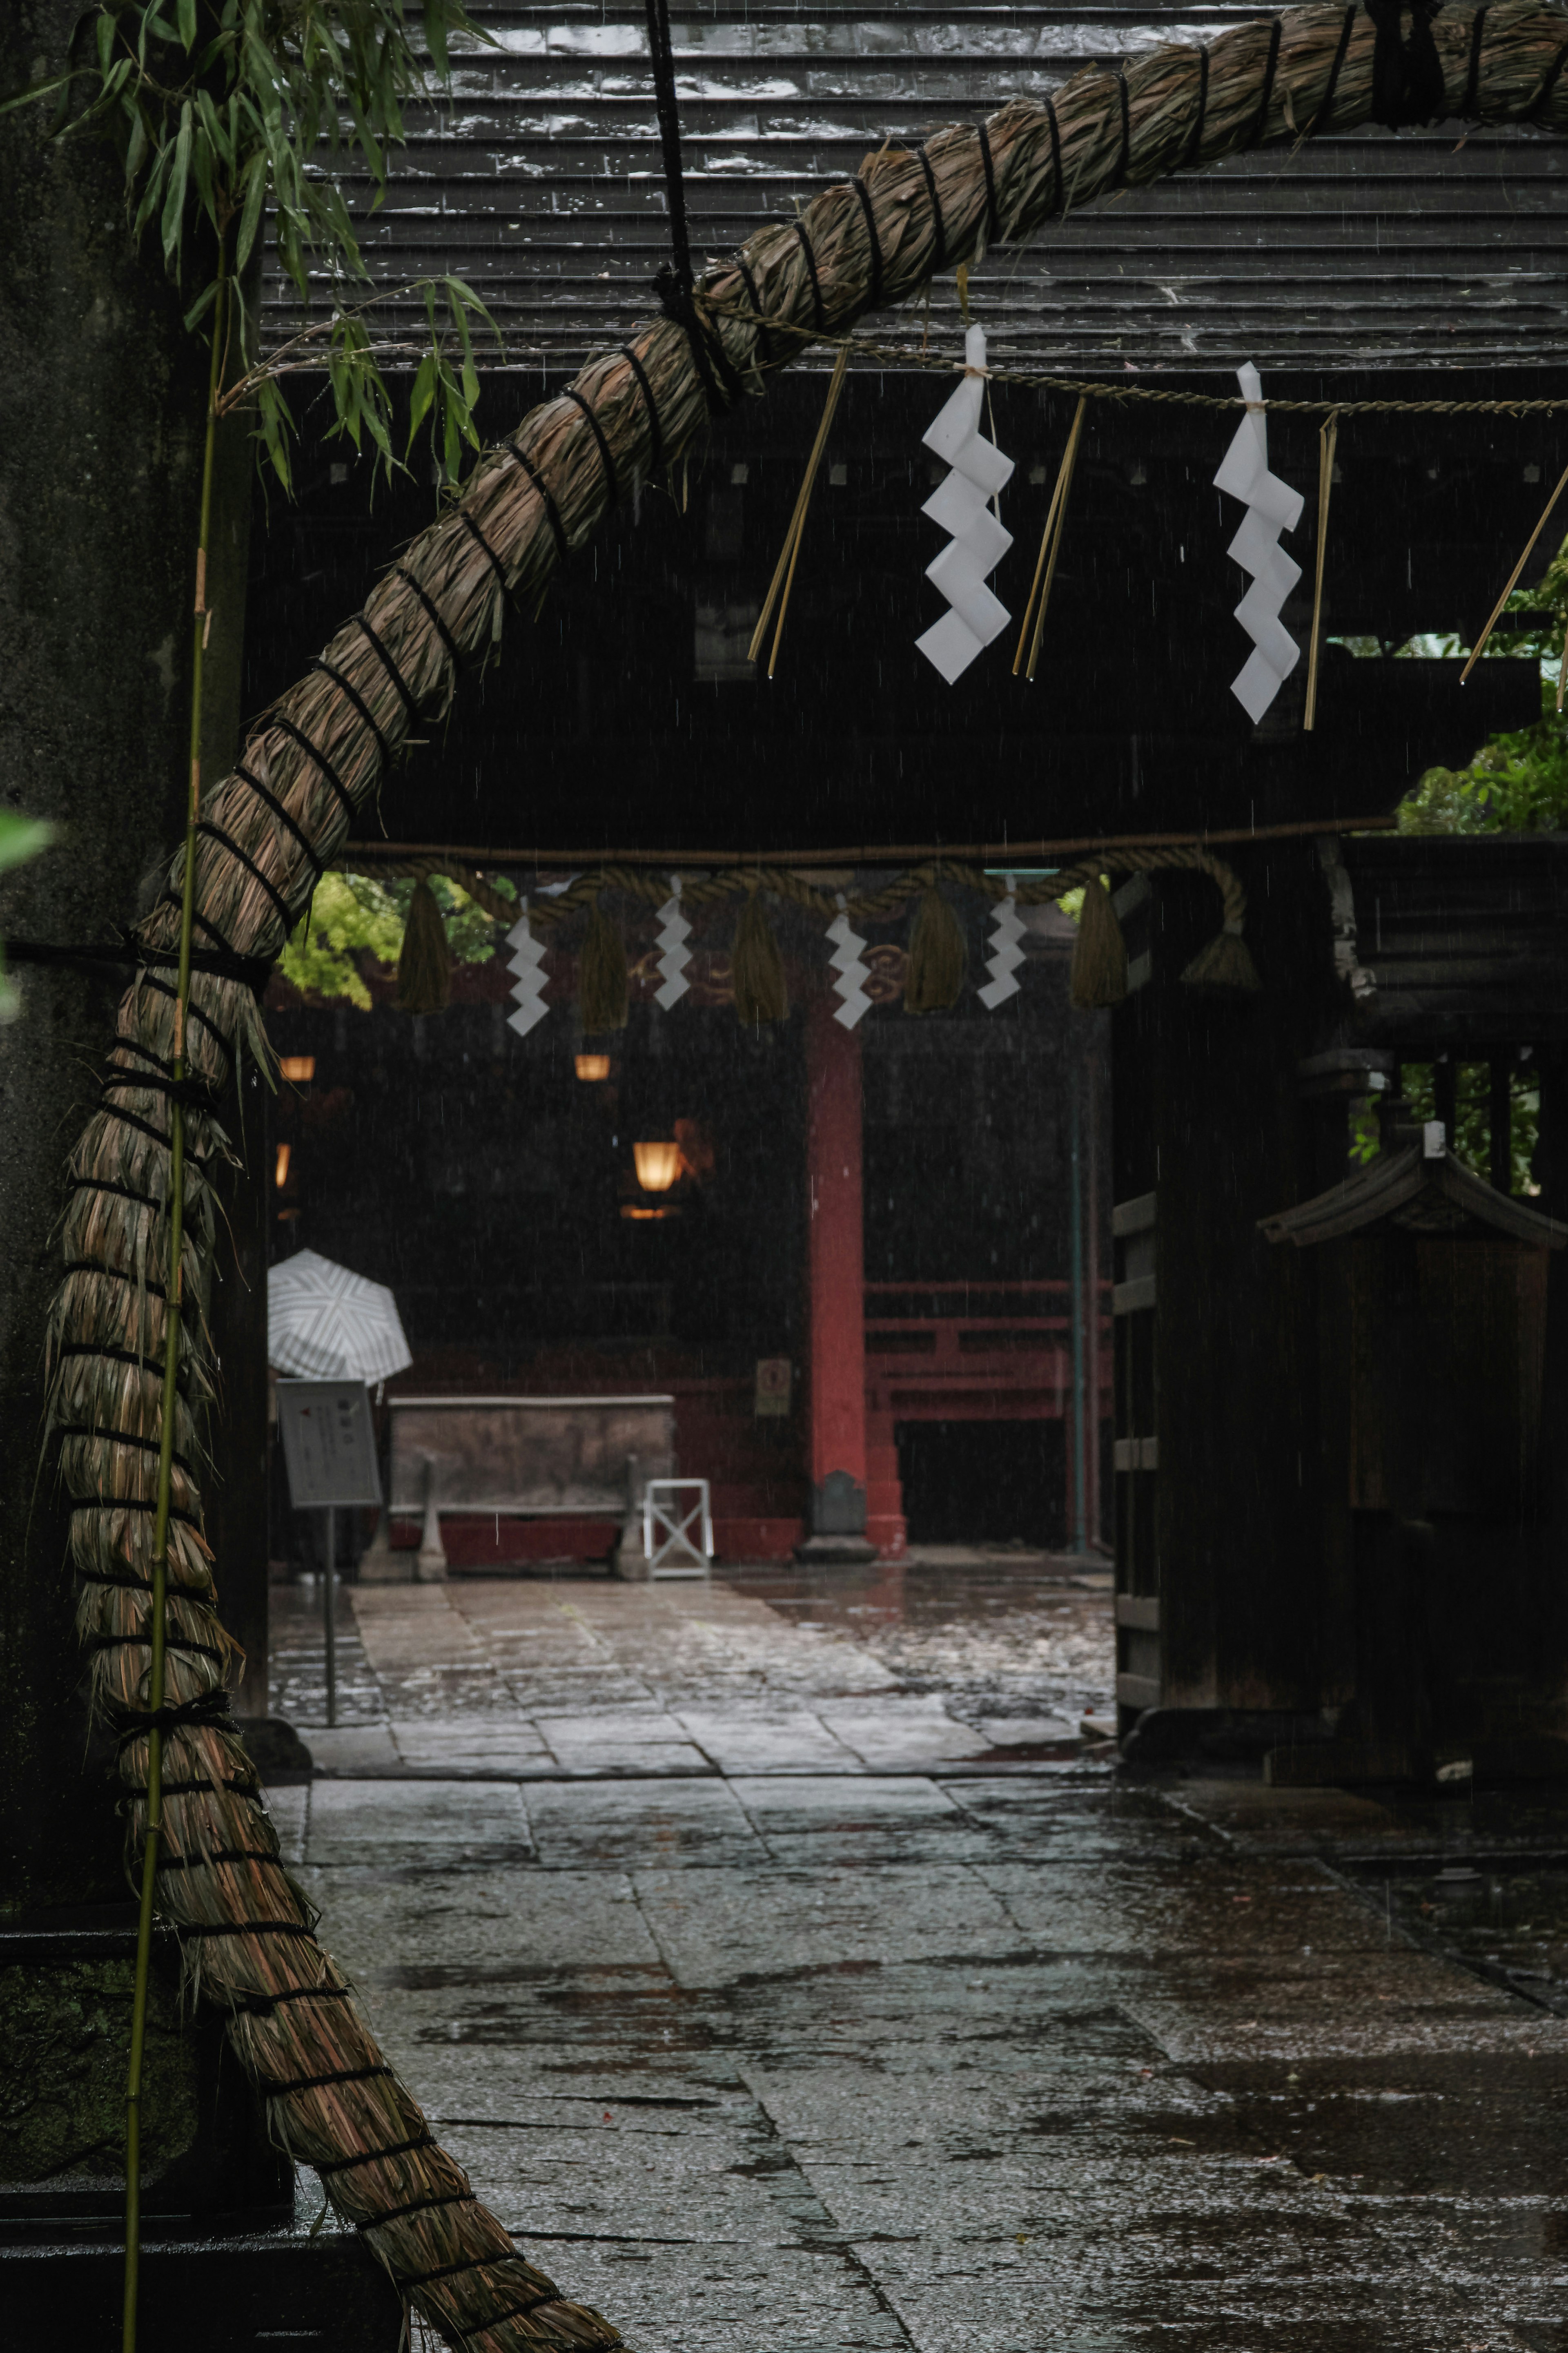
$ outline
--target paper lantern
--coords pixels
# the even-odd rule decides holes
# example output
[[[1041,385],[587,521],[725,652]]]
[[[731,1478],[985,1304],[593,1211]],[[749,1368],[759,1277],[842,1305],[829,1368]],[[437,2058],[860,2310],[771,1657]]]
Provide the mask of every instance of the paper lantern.
[[[668,1191],[675,1185],[680,1171],[680,1147],[676,1141],[641,1141],[634,1144],[633,1151],[638,1182],[645,1192],[658,1193]]]

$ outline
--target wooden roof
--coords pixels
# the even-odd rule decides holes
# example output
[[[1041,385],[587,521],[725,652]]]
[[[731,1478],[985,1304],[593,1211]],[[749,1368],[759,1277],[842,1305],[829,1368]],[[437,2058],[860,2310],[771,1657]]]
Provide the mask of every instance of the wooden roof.
[[[1443,1147],[1429,1155],[1419,1143],[1394,1154],[1381,1154],[1347,1181],[1290,1209],[1258,1221],[1261,1230],[1271,1242],[1289,1241],[1301,1248],[1381,1228],[1399,1228],[1422,1237],[1447,1239],[1504,1238],[1558,1250],[1568,1240],[1568,1227],[1500,1193]]]
[[[1264,367],[1558,364],[1565,355],[1563,231],[1568,210],[1568,146],[1532,132],[1448,126],[1394,134],[1372,128],[1246,156],[1121,195],[1019,249],[998,248],[974,280],[995,363],[1228,369],[1248,356]],[[470,0],[472,14],[498,43],[456,59],[451,104],[413,109],[384,206],[366,225],[366,256],[383,286],[448,270],[466,278],[495,309],[514,360],[575,364],[650,312],[649,280],[667,249],[665,196],[641,0],[558,0],[534,6]],[[1238,0],[1214,0],[1178,16],[1142,0],[1102,0],[1096,6],[933,5],[910,0],[872,12],[840,0],[679,0],[674,32],[695,251],[718,256],[889,138],[908,144],[956,120],[975,119],[1014,94],[1044,95],[1087,64],[1110,62],[1173,38],[1204,37],[1263,12]],[[268,292],[274,331],[290,315],[294,297],[275,280]],[[936,316],[953,307],[951,278],[937,290]]]

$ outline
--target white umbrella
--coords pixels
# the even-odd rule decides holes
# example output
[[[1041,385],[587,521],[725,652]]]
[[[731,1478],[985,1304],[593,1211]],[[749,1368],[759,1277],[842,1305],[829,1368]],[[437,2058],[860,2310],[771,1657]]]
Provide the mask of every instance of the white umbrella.
[[[280,1372],[306,1378],[381,1381],[406,1368],[413,1361],[391,1289],[360,1276],[309,1250],[302,1250],[268,1270],[268,1362]]]

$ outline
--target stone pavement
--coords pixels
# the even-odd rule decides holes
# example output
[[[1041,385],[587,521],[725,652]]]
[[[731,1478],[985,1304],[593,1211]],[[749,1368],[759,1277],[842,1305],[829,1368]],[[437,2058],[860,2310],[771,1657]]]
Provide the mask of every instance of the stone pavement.
[[[1461,2353],[1568,2346],[1568,2023],[1406,1935],[1376,1874],[1364,1899],[1334,1858],[1353,1849],[1390,1873],[1454,1830],[1367,1799],[1223,1781],[1129,1787],[1066,1736],[1104,1664],[1104,1601],[1034,1587],[1011,1655],[997,1621],[942,1636],[960,1665],[954,1696],[931,1687],[931,1644],[870,1602],[532,1579],[356,1592],[352,1727],[333,1737],[298,1719],[332,1771],[273,1799],[290,1854],[388,2049],[481,2192],[563,2287],[613,2315],[640,2353]],[[283,1652],[296,1692],[310,1690],[309,1610],[299,1606]],[[927,1665],[912,1691],[886,1662],[900,1646]],[[1011,1748],[976,1726],[1056,1725]]]

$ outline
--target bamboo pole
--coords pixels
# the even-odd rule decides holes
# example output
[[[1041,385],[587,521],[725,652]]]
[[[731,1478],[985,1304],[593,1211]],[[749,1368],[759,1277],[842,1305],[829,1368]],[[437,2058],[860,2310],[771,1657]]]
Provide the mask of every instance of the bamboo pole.
[[[1314,599],[1310,636],[1309,666],[1303,732],[1314,731],[1321,642],[1323,586],[1328,523],[1337,442],[1338,413],[1331,414],[1320,429],[1320,473],[1315,564]]]

